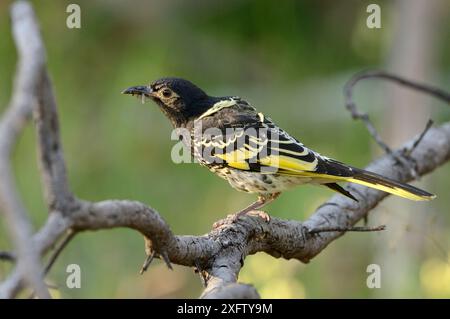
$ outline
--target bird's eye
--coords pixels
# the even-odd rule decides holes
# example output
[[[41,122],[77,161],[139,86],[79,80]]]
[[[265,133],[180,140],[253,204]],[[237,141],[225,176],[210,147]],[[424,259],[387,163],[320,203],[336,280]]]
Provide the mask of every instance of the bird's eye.
[[[171,90],[167,89],[165,89],[162,91],[162,95],[167,98],[171,96],[172,93]]]

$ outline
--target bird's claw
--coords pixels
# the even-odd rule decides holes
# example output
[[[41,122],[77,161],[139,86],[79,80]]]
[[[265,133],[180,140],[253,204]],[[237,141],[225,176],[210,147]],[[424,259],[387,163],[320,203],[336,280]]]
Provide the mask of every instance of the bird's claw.
[[[269,214],[263,211],[259,210],[251,210],[253,211],[243,212],[239,212],[235,214],[228,215],[225,219],[222,219],[218,221],[213,224],[213,229],[216,229],[226,224],[231,224],[237,222],[241,216],[247,215],[250,216],[254,216],[262,218],[265,222],[269,223],[271,219]]]
[[[247,213],[246,213],[247,215],[256,216],[261,218],[268,223],[271,221],[270,215],[263,211],[259,210],[254,210]]]
[[[212,226],[213,229],[215,229],[219,228],[224,225],[228,223],[228,220],[234,215],[228,215],[226,218],[219,220],[215,222],[214,223]]]

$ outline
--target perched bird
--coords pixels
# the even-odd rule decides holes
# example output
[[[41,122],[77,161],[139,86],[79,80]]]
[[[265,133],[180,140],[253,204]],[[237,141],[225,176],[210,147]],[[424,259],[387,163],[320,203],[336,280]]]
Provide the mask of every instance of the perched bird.
[[[191,82],[180,78],[161,78],[148,85],[131,87],[121,92],[125,94],[139,95],[143,100],[148,97],[156,103],[175,128],[187,130],[188,134],[181,135],[183,142],[191,148],[193,156],[201,164],[219,176],[227,180],[232,187],[240,191],[258,194],[258,199],[253,203],[236,214],[238,216],[261,208],[276,198],[283,191],[298,185],[308,183],[323,185],[352,199],[357,200],[351,193],[340,186],[337,182],[349,182],[359,184],[409,199],[418,201],[434,199],[435,195],[410,185],[398,182],[378,174],[353,167],[321,155],[305,146],[274,123],[270,118],[259,112],[245,100],[235,96],[219,97],[210,96]]]

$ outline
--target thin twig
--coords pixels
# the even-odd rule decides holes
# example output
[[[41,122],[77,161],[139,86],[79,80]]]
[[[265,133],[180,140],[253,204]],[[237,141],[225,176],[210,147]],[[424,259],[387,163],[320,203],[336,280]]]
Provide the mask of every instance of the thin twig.
[[[346,84],[344,88],[344,93],[346,101],[346,107],[351,113],[355,120],[359,118],[364,115],[358,111],[354,102],[353,101],[353,96],[352,91],[354,86],[360,81],[365,79],[376,78],[380,78],[392,81],[407,87],[420,91],[424,92],[432,96],[448,103],[450,103],[450,94],[442,89],[427,85],[418,83],[387,72],[381,71],[363,71],[353,76]]]
[[[404,153],[405,156],[409,156],[419,144],[422,140],[428,131],[432,126],[434,122],[432,119],[429,119],[424,130],[422,132],[416,139],[413,143],[411,147],[407,149]]]
[[[153,260],[155,256],[155,251],[153,251],[150,253],[151,254],[147,256],[141,269],[140,272],[141,276],[147,270]]]
[[[160,255],[163,260],[168,268],[168,269],[173,270],[173,268],[171,264],[170,259],[167,252],[166,251],[162,251]]]
[[[76,233],[73,229],[69,229],[67,235],[60,244],[55,250],[49,259],[49,260],[44,270],[44,277],[48,274],[56,260],[62,251],[67,245],[74,237]]]
[[[55,250],[49,259],[49,260],[44,270],[44,274],[43,277],[44,277],[48,274],[55,262],[58,257],[62,251],[73,238],[76,234],[76,233],[73,229],[69,229],[67,233],[67,235],[60,244]],[[28,299],[31,299],[35,297],[35,293],[33,290],[28,297]],[[47,288],[52,288],[50,284],[46,284]]]
[[[31,288],[35,290],[37,295],[41,298],[50,298],[50,295],[41,275],[43,270],[39,256],[29,243],[32,237],[33,227],[29,219],[29,214],[17,189],[16,182],[11,165],[11,155],[16,142],[29,118],[33,107],[36,103],[37,88],[41,80],[42,72],[45,68],[45,51],[39,31],[37,20],[30,4],[24,1],[15,1],[11,7],[11,16],[13,36],[19,58],[10,102],[0,122],[0,200],[1,212],[5,217],[7,229],[9,231],[17,258],[17,266]]]
[[[76,233],[73,229],[69,229],[67,233],[67,235],[60,244],[55,250],[49,259],[49,260],[44,270],[44,277],[47,275],[54,264],[56,260],[62,251],[73,238],[76,234]],[[29,299],[34,298],[35,294],[33,290],[28,298]],[[48,288],[52,287],[48,284],[46,284]]]
[[[381,148],[388,154],[394,157],[397,162],[408,168],[414,179],[418,179],[419,175],[414,166],[407,158],[410,153],[410,151],[402,155],[393,152],[389,146],[384,142],[370,119],[368,113],[363,113],[358,110],[354,101],[353,100],[353,89],[357,82],[365,79],[376,78],[386,79],[410,88],[427,93],[428,94],[444,101],[450,104],[450,95],[448,92],[432,86],[417,83],[413,81],[405,79],[399,76],[382,71],[364,71],[353,76],[346,84],[344,88],[345,104],[347,109],[351,114],[353,119],[360,119],[366,126],[370,134]],[[431,125],[429,120],[425,129],[417,140],[417,142],[411,151],[419,144]]]
[[[168,225],[156,211],[142,203],[124,200],[110,200],[93,203],[79,200],[72,196],[67,184],[63,154],[61,148],[58,129],[50,127],[57,118],[56,105],[53,100],[48,99],[53,101],[51,107],[44,103],[40,103],[37,113],[40,155],[39,160],[44,172],[44,187],[50,194],[48,202],[55,211],[49,215],[43,229],[24,244],[41,256],[69,229],[74,229],[78,232],[83,231],[126,227],[136,230],[147,239],[147,246],[152,248],[143,267],[147,268],[154,256],[162,258],[170,268],[172,263],[190,267],[195,266],[205,275],[207,285],[203,297],[241,298],[248,297],[257,298],[258,294],[253,287],[236,283],[245,257],[262,251],[276,257],[291,258],[307,262],[322,251],[331,242],[348,231],[376,231],[384,229],[384,225],[374,228],[364,227],[352,227],[382,200],[387,194],[355,185],[361,205],[355,205],[350,199],[337,195],[333,197],[304,222],[292,220],[284,220],[273,217],[269,223],[257,217],[251,217],[229,223],[202,236],[177,236],[172,233]],[[450,160],[450,122],[438,128],[430,129],[420,137],[411,160],[417,163],[417,172],[421,175],[428,173]],[[396,165],[392,156],[384,156],[371,164],[366,169],[406,182],[411,179],[404,167]],[[0,286],[0,297],[14,297],[25,286],[27,275],[20,267],[16,267],[11,274]],[[46,268],[47,272],[71,238],[70,233],[57,248]],[[307,236],[303,229],[310,229],[312,233],[323,232],[322,236]],[[41,84],[52,86],[47,77]],[[51,150],[52,145],[48,141],[58,142],[55,149]]]

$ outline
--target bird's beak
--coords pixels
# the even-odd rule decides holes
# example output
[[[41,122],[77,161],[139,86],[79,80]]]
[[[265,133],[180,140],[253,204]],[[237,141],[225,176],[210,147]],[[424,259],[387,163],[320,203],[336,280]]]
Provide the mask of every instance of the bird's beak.
[[[140,96],[151,97],[152,91],[151,87],[147,86],[135,86],[131,87],[126,89],[127,90],[122,91],[122,94],[127,94],[136,95]]]

